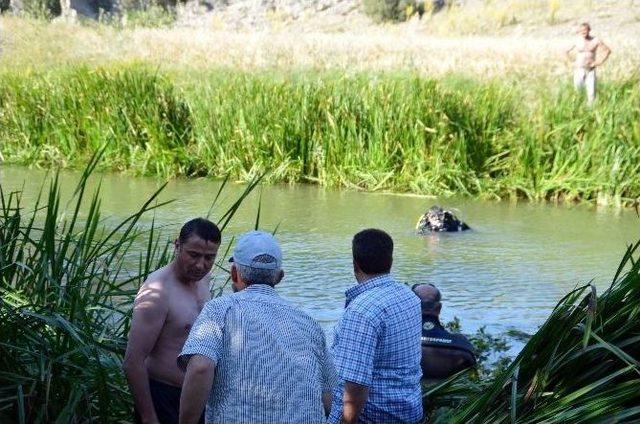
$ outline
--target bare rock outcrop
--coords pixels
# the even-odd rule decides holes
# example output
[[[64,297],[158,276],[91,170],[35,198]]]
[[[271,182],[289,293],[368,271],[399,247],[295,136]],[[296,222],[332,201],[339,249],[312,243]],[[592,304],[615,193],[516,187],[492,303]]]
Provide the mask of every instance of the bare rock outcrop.
[[[271,28],[287,23],[321,17],[340,17],[359,12],[360,0],[198,0],[192,0],[179,9],[178,26],[216,26],[238,30],[259,30]]]

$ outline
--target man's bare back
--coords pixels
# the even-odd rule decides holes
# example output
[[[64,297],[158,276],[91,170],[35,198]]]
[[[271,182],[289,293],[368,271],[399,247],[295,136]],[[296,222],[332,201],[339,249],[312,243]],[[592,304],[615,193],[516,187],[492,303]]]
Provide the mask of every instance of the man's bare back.
[[[196,318],[210,297],[209,289],[210,273],[222,238],[219,230],[212,222],[199,218],[186,223],[175,243],[175,258],[170,264],[151,273],[138,291],[134,304],[128,343],[123,366],[134,400],[136,411],[136,421],[144,423],[177,423],[180,392],[185,374],[177,367],[177,358]]]

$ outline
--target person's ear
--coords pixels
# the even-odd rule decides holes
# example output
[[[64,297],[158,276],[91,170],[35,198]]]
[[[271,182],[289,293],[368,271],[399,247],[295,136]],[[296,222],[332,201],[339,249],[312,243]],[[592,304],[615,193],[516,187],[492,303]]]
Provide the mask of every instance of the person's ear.
[[[174,247],[174,253],[177,254],[180,248],[180,244],[179,239],[176,238],[173,243]]]
[[[246,284],[241,280],[239,272],[234,263],[231,267],[231,272],[232,288],[233,292],[237,292],[242,290],[246,288]]]
[[[442,303],[438,302],[437,301],[436,309],[435,307],[437,314],[438,312],[438,316],[440,314],[442,307]]]
[[[233,283],[238,283],[239,280],[238,271],[235,265],[233,264],[232,263],[231,270],[231,279]]]
[[[353,266],[354,274],[357,274],[362,272],[362,271],[359,265],[355,259],[353,261]]]

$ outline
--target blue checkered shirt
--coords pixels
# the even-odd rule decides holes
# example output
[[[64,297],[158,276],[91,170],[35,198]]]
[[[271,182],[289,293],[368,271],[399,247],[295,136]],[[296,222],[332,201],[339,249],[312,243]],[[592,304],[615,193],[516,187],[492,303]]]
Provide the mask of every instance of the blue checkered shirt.
[[[332,351],[335,366],[340,381],[333,393],[333,401],[329,423],[340,423],[342,415],[344,382],[348,381],[369,387],[368,399],[359,417],[359,423],[419,423],[423,416],[420,380],[421,376],[421,312],[419,299],[406,285],[397,283],[388,274],[368,280],[346,291],[346,309],[336,328]]]
[[[196,321],[178,359],[178,364],[184,369],[190,357],[195,354],[202,355],[212,360],[216,366],[212,389],[207,400],[206,423],[325,423],[325,416],[321,399],[322,393],[329,393],[336,384],[336,376],[321,327],[309,316],[293,307],[290,303],[279,297],[272,286],[256,284],[234,294],[214,299],[208,302]]]

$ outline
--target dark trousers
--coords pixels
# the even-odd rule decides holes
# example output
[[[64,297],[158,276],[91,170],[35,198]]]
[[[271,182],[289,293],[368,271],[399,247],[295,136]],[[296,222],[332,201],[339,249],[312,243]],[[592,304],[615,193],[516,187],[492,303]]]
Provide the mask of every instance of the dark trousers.
[[[163,424],[178,424],[179,418],[179,409],[181,392],[181,388],[173,386],[151,379],[150,378],[149,383],[151,396],[156,414],[160,423]],[[140,424],[141,420],[137,410],[135,411],[135,423]],[[200,424],[204,424],[204,410],[199,421]]]

